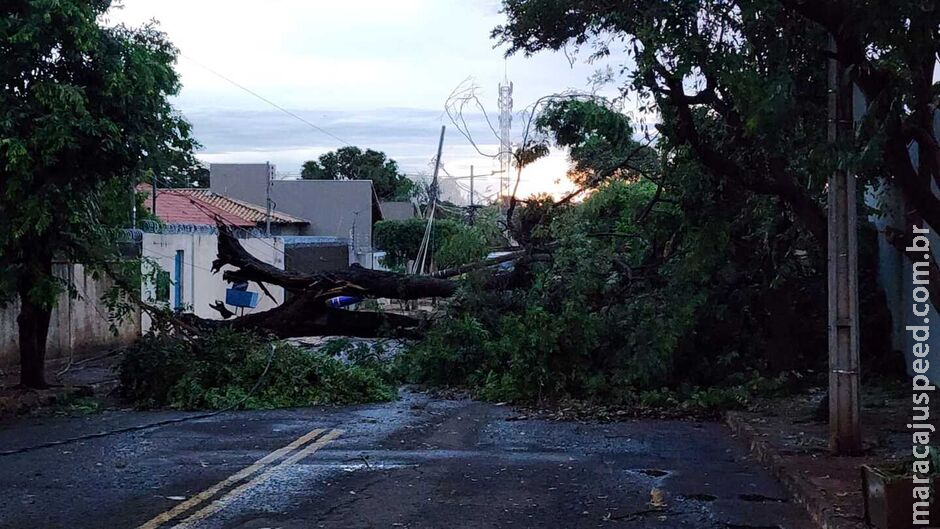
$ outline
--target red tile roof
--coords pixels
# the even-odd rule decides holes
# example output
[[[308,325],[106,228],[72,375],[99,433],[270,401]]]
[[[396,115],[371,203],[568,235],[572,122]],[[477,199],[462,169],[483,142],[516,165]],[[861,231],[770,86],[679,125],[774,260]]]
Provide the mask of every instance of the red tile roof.
[[[226,224],[242,227],[255,227],[265,222],[267,210],[263,207],[212,193],[206,189],[183,188],[157,189],[156,214],[161,221],[167,224],[215,225],[217,217]],[[306,224],[306,220],[279,212],[272,212],[271,219],[272,224]],[[149,210],[151,206],[150,194],[152,187],[141,183],[137,190],[149,194],[144,206]]]

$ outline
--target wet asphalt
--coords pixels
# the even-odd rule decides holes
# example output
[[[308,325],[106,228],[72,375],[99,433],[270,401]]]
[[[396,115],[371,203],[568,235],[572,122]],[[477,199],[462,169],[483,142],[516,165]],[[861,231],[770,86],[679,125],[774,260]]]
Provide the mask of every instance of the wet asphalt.
[[[320,528],[592,528],[809,529],[813,527],[799,505],[791,502],[769,473],[748,458],[745,449],[721,424],[647,420],[605,424],[506,420],[516,415],[510,408],[466,400],[437,400],[420,393],[404,392],[397,402],[371,405],[227,413],[150,430],[124,433],[0,457],[0,528],[32,529],[191,528],[297,529]],[[50,441],[186,415],[179,412],[136,412],[114,411],[89,416],[33,418],[0,424],[0,451],[40,445]]]

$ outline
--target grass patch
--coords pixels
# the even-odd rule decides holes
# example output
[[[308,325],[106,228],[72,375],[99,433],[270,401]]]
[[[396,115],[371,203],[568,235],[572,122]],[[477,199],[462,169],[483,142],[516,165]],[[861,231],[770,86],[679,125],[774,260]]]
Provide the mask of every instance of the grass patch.
[[[53,414],[63,416],[83,416],[95,414],[101,412],[104,407],[101,401],[97,397],[89,396],[67,395],[57,401],[52,411]]]

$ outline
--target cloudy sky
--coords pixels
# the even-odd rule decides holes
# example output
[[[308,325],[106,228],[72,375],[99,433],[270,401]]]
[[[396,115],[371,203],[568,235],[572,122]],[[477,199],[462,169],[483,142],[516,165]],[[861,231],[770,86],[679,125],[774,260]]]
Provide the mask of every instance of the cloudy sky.
[[[204,147],[199,157],[208,162],[273,162],[281,175],[298,174],[302,162],[347,144],[383,150],[409,173],[427,172],[442,124],[448,127],[442,159],[450,175],[466,175],[472,163],[477,174],[496,169],[494,160],[476,154],[471,144],[456,131],[443,111],[448,95],[466,79],[478,86],[481,100],[494,120],[497,113],[497,87],[505,74],[514,84],[514,109],[518,112],[542,95],[569,89],[588,90],[590,76],[609,63],[571,63],[563,53],[503,59],[503,52],[489,36],[491,30],[504,20],[498,0],[354,0],[332,1],[290,0],[123,0],[123,8],[112,11],[109,22],[139,25],[154,18],[180,50],[179,69],[184,87],[175,104],[193,123],[196,135]],[[525,170],[521,192],[557,189],[567,166],[563,152]],[[481,150],[496,151],[495,139],[478,115],[468,117]],[[323,132],[279,110],[261,98],[287,109],[330,134]],[[495,179],[477,181],[478,190],[495,192]],[[516,115],[513,134],[522,135],[521,118]]]

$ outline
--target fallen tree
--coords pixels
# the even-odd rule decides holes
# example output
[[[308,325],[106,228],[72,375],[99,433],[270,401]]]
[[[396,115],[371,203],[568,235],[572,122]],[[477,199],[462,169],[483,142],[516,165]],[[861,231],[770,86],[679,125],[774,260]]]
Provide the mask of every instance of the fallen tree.
[[[236,269],[223,271],[223,278],[229,282],[255,282],[267,296],[273,297],[266,285],[276,285],[284,288],[289,294],[285,301],[274,309],[233,318],[220,301],[213,306],[227,319],[216,321],[191,317],[190,322],[198,326],[211,328],[226,327],[269,334],[280,338],[335,335],[366,337],[390,336],[405,337],[417,335],[425,323],[421,319],[401,314],[371,311],[353,311],[330,307],[327,301],[337,296],[407,300],[451,297],[456,291],[458,283],[446,279],[366,269],[357,265],[342,270],[314,273],[303,273],[281,270],[254,257],[241,245],[230,229],[220,224],[218,242],[218,255],[212,266],[213,272],[217,273],[228,264]]]

